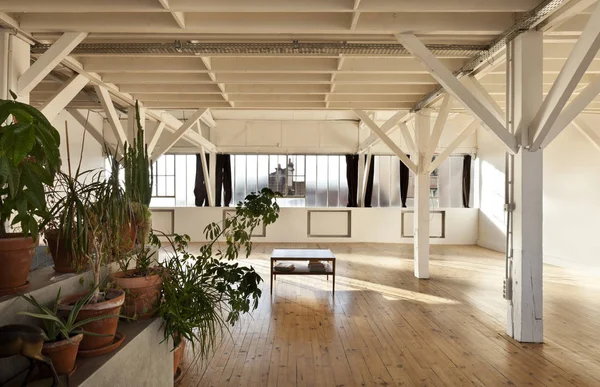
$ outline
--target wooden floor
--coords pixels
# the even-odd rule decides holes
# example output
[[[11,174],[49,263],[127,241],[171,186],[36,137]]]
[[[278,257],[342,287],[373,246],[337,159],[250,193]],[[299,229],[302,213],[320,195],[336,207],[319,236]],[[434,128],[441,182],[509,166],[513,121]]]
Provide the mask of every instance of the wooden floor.
[[[252,257],[244,262],[254,266],[266,281],[259,308],[236,326],[210,358],[201,359],[190,352],[186,353],[182,386],[390,386],[398,385],[441,386],[600,386],[600,276],[570,272],[551,266],[545,266],[544,297],[545,344],[536,345],[516,343],[504,334],[506,303],[502,298],[503,255],[476,247],[432,246],[431,280],[418,280],[413,277],[411,246],[374,244],[289,245],[256,244]],[[269,252],[275,247],[329,247],[338,258],[335,301],[331,299],[330,284],[323,276],[289,276],[279,277],[271,300],[268,289]]]

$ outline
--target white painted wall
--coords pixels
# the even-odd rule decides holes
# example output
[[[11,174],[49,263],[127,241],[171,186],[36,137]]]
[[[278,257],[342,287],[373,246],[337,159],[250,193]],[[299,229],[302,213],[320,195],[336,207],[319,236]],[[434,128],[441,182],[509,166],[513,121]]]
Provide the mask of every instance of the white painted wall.
[[[600,268],[600,259],[598,255],[600,248],[600,239],[597,235],[600,228],[600,200],[598,200],[600,189],[600,151],[574,127],[567,127],[544,151],[544,214],[543,227],[544,259],[545,263],[574,268]],[[505,250],[504,209],[504,152],[502,147],[491,134],[479,130],[477,167],[480,171],[480,198],[479,225],[477,245],[500,251]],[[597,127],[600,118],[596,115],[582,115],[581,118],[593,129],[600,132]]]
[[[69,143],[71,158],[71,165],[73,176],[81,159],[81,170],[100,169],[104,169],[104,159],[101,145],[90,135],[86,133],[85,144],[83,140],[84,130],[83,126],[68,113],[63,111],[52,121],[52,125],[59,131],[61,138],[61,143],[60,148],[62,163],[62,170],[68,174],[67,151],[67,142],[65,128],[65,121],[68,123]],[[89,118],[90,122],[97,127],[102,127],[103,119],[97,112],[90,111]],[[80,110],[83,116],[87,117],[88,110]],[[82,146],[83,144],[83,158],[81,158]]]
[[[342,208],[337,209],[327,208],[281,208],[280,216],[276,223],[267,228],[266,237],[255,238],[257,242],[304,243],[337,242],[411,243],[413,238],[401,238],[401,208],[354,208],[350,209]],[[478,209],[446,208],[446,230],[446,235],[445,239],[437,238],[431,238],[431,244],[475,244],[477,239]],[[174,224],[176,233],[187,233],[195,243],[205,241],[203,233],[204,227],[210,222],[220,222],[223,218],[223,208],[197,207],[177,207],[167,209],[174,211]],[[351,237],[308,237],[308,211],[333,211],[342,211],[351,210]],[[346,228],[346,217],[334,212],[329,217],[319,212],[319,219],[320,225],[318,231],[321,233],[329,229],[332,234],[340,232]],[[156,217],[154,224],[155,229],[170,229],[170,218],[162,213]],[[152,208],[153,211],[167,210]],[[435,222],[432,222],[432,228],[436,228]]]
[[[562,266],[576,267],[580,266],[587,267],[593,266],[600,268],[600,239],[597,234],[600,227],[600,151],[574,127],[567,127],[544,151],[544,256],[545,262]],[[596,115],[580,116],[594,130],[600,134],[598,126],[600,117]]]
[[[479,178],[478,187],[476,187],[477,198],[479,205],[479,222],[477,244],[483,247],[498,251],[505,251],[505,236],[504,189],[505,151],[498,139],[485,129],[479,129],[477,132],[477,146],[476,171],[479,170]]]

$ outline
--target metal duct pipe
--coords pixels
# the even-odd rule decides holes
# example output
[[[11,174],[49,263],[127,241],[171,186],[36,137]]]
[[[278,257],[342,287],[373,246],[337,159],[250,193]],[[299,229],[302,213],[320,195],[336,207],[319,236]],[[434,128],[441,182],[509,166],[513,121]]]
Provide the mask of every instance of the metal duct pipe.
[[[172,43],[99,43],[79,44],[70,54],[101,55],[111,55],[128,54],[151,55],[169,54],[176,55],[198,55],[202,56],[221,55],[319,55],[328,56],[349,55],[410,56],[409,52],[400,44],[360,43],[301,43],[297,42],[287,43],[196,43],[176,41]],[[451,45],[433,44],[427,46],[434,54],[442,56],[469,56],[487,49],[487,45]],[[31,47],[31,54],[43,54],[52,45],[42,44],[37,44]]]
[[[536,26],[563,5],[570,0],[546,0],[524,16],[517,22],[491,43],[489,47],[479,53],[466,64],[458,70],[453,73],[458,78],[471,74],[480,65],[493,59],[495,55],[504,50],[509,42],[522,33]],[[445,90],[440,87],[425,97],[413,107],[412,111],[420,110],[426,107],[441,95]]]

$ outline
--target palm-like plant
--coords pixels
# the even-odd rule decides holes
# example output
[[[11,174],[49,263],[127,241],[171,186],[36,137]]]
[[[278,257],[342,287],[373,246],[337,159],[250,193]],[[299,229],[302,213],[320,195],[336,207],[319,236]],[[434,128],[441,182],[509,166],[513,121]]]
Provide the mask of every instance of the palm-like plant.
[[[86,319],[80,321],[76,321],[79,313],[82,308],[89,303],[94,293],[93,290],[84,297],[78,300],[70,311],[68,316],[65,318],[58,313],[58,302],[61,292],[59,288],[53,307],[49,308],[41,304],[32,296],[22,296],[26,301],[36,308],[37,312],[19,312],[20,315],[25,315],[39,319],[42,321],[49,342],[59,341],[65,339],[70,341],[71,336],[81,333],[85,335],[98,336],[105,336],[83,330],[81,327],[88,323],[114,317],[118,315],[109,315],[97,316]]]

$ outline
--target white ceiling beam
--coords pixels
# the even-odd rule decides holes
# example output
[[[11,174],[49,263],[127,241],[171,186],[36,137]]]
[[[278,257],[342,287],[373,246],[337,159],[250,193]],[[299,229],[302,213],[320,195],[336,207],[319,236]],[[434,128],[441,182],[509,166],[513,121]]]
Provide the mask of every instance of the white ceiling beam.
[[[14,1],[8,1],[2,5],[5,12],[14,13],[24,12],[29,13],[42,12],[61,13],[110,12],[114,13],[121,12],[158,12],[164,9],[176,11],[213,13],[218,12],[260,12],[264,13],[283,12],[335,12],[348,13],[348,7],[344,1],[289,1],[255,0],[251,2],[244,0],[229,0],[224,2],[189,0],[170,1],[166,0],[157,0],[155,6],[152,1],[92,0],[85,0],[54,2],[49,4],[48,0],[29,0],[20,2]],[[454,0],[428,0],[425,4],[419,0],[389,0],[383,1],[367,1],[358,8],[362,12],[446,12],[450,13],[461,12],[505,12],[509,13],[529,11],[539,4],[539,0]]]
[[[398,123],[400,121],[404,119],[409,115],[408,111],[401,110],[396,113],[381,126],[381,130],[388,136],[394,129]],[[368,137],[359,145],[358,150],[359,152],[364,150],[374,145],[380,139],[378,135],[373,133]]]
[[[438,145],[445,125],[450,111],[451,101],[451,96],[445,92],[442,102],[441,106],[428,142],[427,147],[423,161],[423,165],[422,170],[426,170],[431,162],[435,151]]]
[[[506,116],[504,111],[496,101],[479,81],[476,77],[472,75],[467,75],[469,76],[462,77],[460,81],[471,91],[474,95],[479,96],[479,100],[483,103],[486,104],[486,108],[495,114],[497,119],[506,126]],[[506,89],[505,86],[501,92],[504,95],[506,95]]]
[[[46,117],[51,122],[67,106],[88,83],[90,81],[83,75],[77,74],[63,84],[59,89],[44,105],[40,110]]]
[[[600,150],[600,136],[581,119],[577,119],[572,122],[573,126],[579,130],[595,147],[596,149]]]
[[[152,157],[154,153],[154,150],[158,142],[158,141],[162,134],[166,124],[162,121],[158,121],[160,122],[157,122],[155,130],[149,142],[148,141],[147,149],[149,156]]]
[[[491,111],[459,81],[445,65],[431,53],[423,43],[414,34],[397,34],[398,40],[414,57],[418,59],[438,82],[443,86],[447,93],[451,94],[454,98],[461,102],[468,111],[484,123],[501,141],[507,148],[509,152],[515,154],[518,150],[518,143],[514,136],[508,131],[503,123],[497,118],[495,113]]]
[[[114,134],[118,141],[120,147],[123,151],[126,141],[127,143],[127,137],[124,129],[121,124],[120,119],[116,110],[110,94],[106,88],[102,86],[96,85],[95,86],[96,93],[100,101],[104,111],[110,124],[112,130]]]
[[[354,111],[357,115],[372,131],[378,135],[381,139],[390,149],[413,173],[417,173],[417,166],[407,157],[405,152],[400,149],[395,143],[368,115],[364,111],[356,109]]]
[[[232,108],[233,106],[234,108],[234,103],[230,101],[228,96],[226,92],[225,91],[225,87],[223,83],[217,82],[215,72],[211,71],[212,69],[212,62],[210,57],[201,57],[201,59],[204,65],[208,71],[208,75],[213,82],[218,88],[219,89],[224,100],[228,102]]]
[[[79,110],[75,109],[67,109],[67,112],[98,142],[101,146],[103,150],[106,146],[110,152],[114,154],[115,148],[113,145],[106,141],[103,135],[103,128],[95,126],[92,122],[87,119]],[[98,114],[91,111],[89,113]]]
[[[27,94],[59,64],[63,59],[67,57],[70,53],[88,34],[83,32],[66,32],[42,55],[19,77],[17,85],[18,94]]]
[[[480,124],[480,121],[475,120],[461,132],[444,150],[441,154],[438,155],[434,161],[430,164],[428,170],[430,174],[437,168],[451,155],[453,151],[465,141],[470,135],[476,131]]]
[[[535,136],[534,141],[530,150],[535,152],[548,135],[554,124],[576,88],[582,77],[594,59],[600,48],[600,2],[594,10],[589,19],[582,33],[567,60],[564,64],[556,80],[542,104],[528,131]]]
[[[184,136],[209,109],[203,108],[197,110],[192,116],[177,129],[165,138],[165,142],[160,146],[155,148],[155,151],[152,157],[153,161],[157,160],[161,156],[174,146],[178,141],[184,137]],[[199,133],[195,133],[196,135]]]
[[[174,11],[172,10],[170,5],[169,0],[158,0],[160,4],[164,9],[169,11],[174,19],[181,29],[185,29],[185,16],[184,11]],[[114,11],[117,7],[118,10],[118,6],[116,7],[111,8]]]
[[[556,120],[548,134],[543,140],[536,138],[532,145],[532,149],[544,148],[548,146],[571,122],[575,120],[580,113],[600,94],[600,75],[595,80],[589,84],[564,108]]]
[[[401,133],[402,136],[406,144],[409,151],[409,153],[416,154],[418,153],[415,142],[412,137],[410,130],[407,124],[402,122],[399,126]]]
[[[350,28],[351,30],[355,30],[358,23],[358,21],[360,17],[360,13],[358,9],[361,3],[361,0],[354,0],[354,4],[353,8],[351,24]]]

